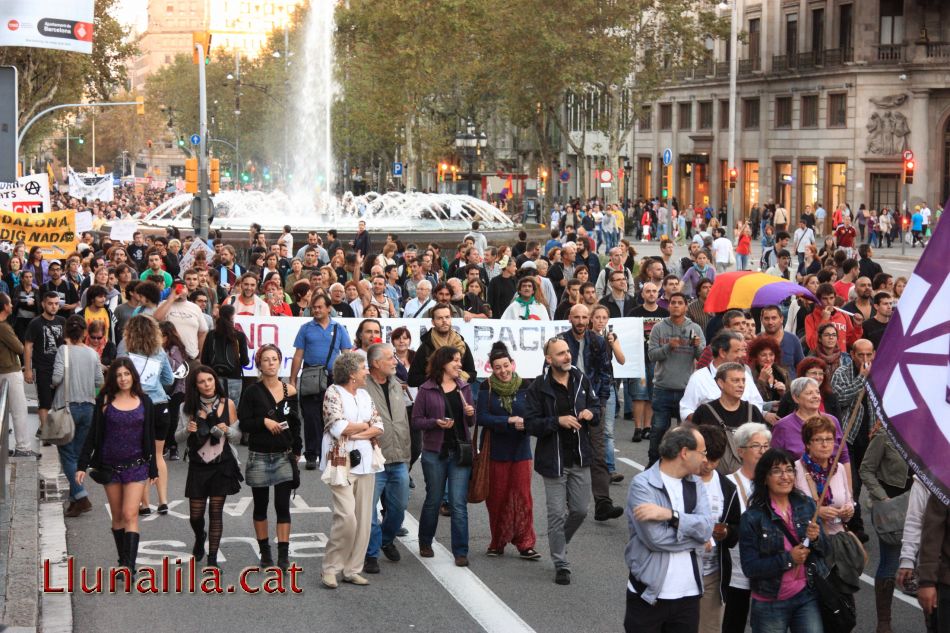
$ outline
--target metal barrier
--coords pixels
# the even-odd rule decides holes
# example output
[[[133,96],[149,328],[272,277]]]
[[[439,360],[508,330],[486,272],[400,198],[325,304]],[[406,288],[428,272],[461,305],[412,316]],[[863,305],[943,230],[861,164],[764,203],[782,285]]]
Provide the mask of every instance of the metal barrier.
[[[7,497],[7,469],[9,461],[9,414],[8,397],[9,383],[5,381],[0,386],[0,502],[5,501]]]

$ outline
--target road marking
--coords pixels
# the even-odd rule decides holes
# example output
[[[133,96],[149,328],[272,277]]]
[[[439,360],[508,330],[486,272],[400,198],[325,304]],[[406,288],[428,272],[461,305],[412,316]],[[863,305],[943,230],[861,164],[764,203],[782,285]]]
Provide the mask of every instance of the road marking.
[[[402,525],[410,532],[407,536],[399,539],[403,544],[456,601],[489,633],[534,633],[533,629],[486,585],[477,575],[468,568],[459,568],[454,565],[454,555],[437,541],[432,542],[433,558],[420,557],[417,537],[419,526],[418,521],[407,512]]]
[[[915,599],[904,594],[898,589],[895,589],[894,593],[894,597],[921,611],[921,607]],[[617,459],[642,472],[646,468],[641,464],[625,457],[619,457]],[[870,586],[874,587],[874,579],[866,574],[862,574],[860,577],[861,580]]]

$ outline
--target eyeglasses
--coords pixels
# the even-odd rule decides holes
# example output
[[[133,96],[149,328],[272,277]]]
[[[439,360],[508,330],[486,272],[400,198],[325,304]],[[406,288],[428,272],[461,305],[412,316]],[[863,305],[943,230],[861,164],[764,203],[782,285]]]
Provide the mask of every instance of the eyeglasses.
[[[707,450],[704,449],[704,450],[693,449],[694,451],[699,453],[703,456],[706,457],[707,455]]]
[[[90,340],[100,340],[104,338],[104,336],[93,336],[91,335],[89,336]]]
[[[827,444],[833,444],[835,440],[833,437],[825,437],[821,438],[812,438],[811,443],[826,445]]]
[[[820,370],[814,370],[806,372],[806,377],[818,378],[822,378],[825,376],[825,372]]]
[[[770,448],[770,444],[766,443],[755,443],[753,444],[749,444],[742,447],[743,448],[755,451],[766,451]]]
[[[795,477],[796,473],[795,468],[774,468],[769,471],[770,476],[782,478],[783,476],[790,477]]]

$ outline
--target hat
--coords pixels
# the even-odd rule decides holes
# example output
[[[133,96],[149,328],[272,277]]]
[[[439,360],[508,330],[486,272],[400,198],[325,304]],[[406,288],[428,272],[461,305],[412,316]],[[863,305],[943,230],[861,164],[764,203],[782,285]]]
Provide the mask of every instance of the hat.
[[[84,243],[80,242],[77,247],[77,251],[80,253],[85,253],[89,251],[90,250],[90,246],[88,244]]]
[[[48,268],[53,266],[54,264],[58,266],[62,267],[62,263],[60,260],[56,259],[51,259],[53,260],[49,260],[47,266]]]
[[[6,242],[0,242],[0,252],[10,254],[13,250],[13,246],[10,242],[4,241]]]
[[[528,260],[527,260],[519,267],[522,269],[537,269],[537,266],[534,261]]]

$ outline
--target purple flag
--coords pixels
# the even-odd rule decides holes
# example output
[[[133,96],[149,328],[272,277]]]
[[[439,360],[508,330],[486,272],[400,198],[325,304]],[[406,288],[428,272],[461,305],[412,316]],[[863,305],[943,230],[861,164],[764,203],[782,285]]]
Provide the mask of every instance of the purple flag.
[[[871,370],[868,394],[878,416],[884,423],[889,435],[914,472],[931,491],[946,504],[950,504],[950,350],[950,259],[946,255],[950,250],[950,218],[939,221],[902,295],[884,334]]]

